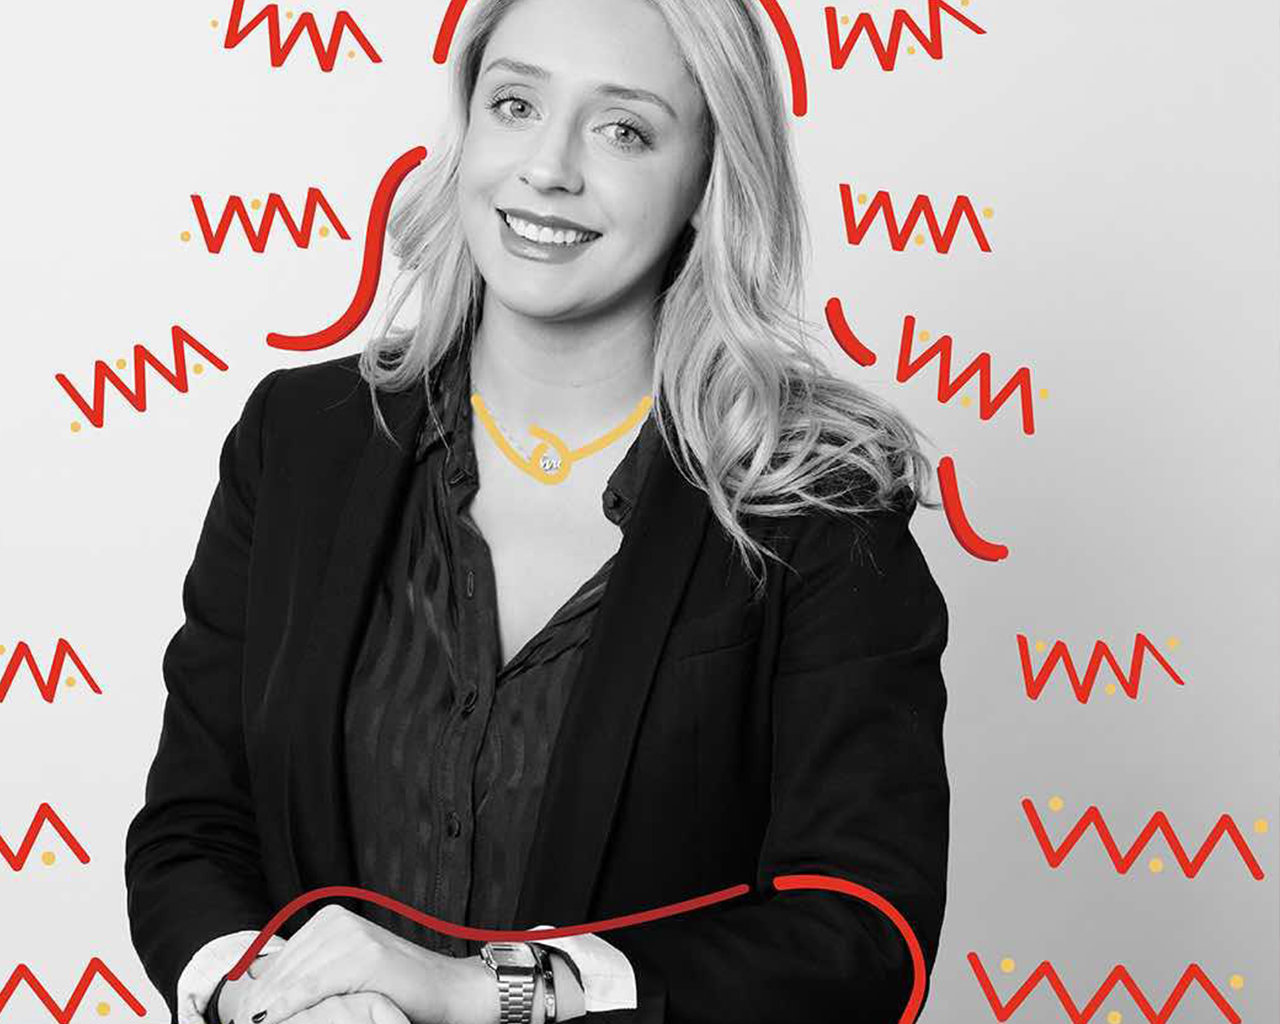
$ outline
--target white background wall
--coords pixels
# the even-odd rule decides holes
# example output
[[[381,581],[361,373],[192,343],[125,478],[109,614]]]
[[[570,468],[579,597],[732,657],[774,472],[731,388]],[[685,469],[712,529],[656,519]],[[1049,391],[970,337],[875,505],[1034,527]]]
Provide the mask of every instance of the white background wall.
[[[1280,15],[1267,0],[1227,0],[1212,7],[1142,1],[955,4],[985,35],[941,13],[943,59],[934,60],[905,32],[893,71],[883,71],[863,37],[843,70],[831,69],[822,4],[784,1],[808,69],[809,113],[792,121],[814,237],[809,316],[837,295],[878,364],[863,370],[830,343],[831,364],[900,405],[954,463],[968,519],[1011,553],[996,563],[966,553],[941,512],[918,511],[912,526],[951,608],[947,750],[954,802],[948,914],[925,1022],[957,1024],[996,1019],[969,959],[974,954],[1004,1002],[1047,960],[1082,1008],[1120,963],[1158,1012],[1192,963],[1198,964],[1243,1021],[1275,1021],[1280,1010],[1277,761],[1280,565],[1276,539],[1280,162]],[[273,69],[263,28],[229,51],[221,46],[231,2],[154,3],[25,5],[7,12],[0,250],[10,367],[0,420],[5,457],[0,481],[0,673],[25,642],[46,675],[60,636],[74,646],[103,692],[95,695],[70,661],[49,704],[24,663],[0,701],[0,834],[15,860],[0,866],[0,987],[24,963],[64,1008],[91,957],[98,956],[158,1021],[168,1015],[131,948],[124,906],[123,843],[159,735],[162,649],[181,622],[180,590],[216,477],[218,448],[252,387],[268,370],[357,351],[374,320],[334,349],[300,355],[266,347],[265,332],[307,333],[345,310],[360,261],[369,200],[392,159],[435,136],[447,74],[429,56],[445,4],[352,0],[345,6],[384,59],[375,65],[346,37],[333,72],[323,72],[306,40]],[[296,219],[309,186],[320,187],[351,234],[297,247],[278,221],[262,254],[234,227],[217,256],[202,244],[190,196],[200,194],[216,220],[229,196],[281,194]],[[925,240],[894,252],[881,223],[856,247],[845,242],[838,183],[870,195],[888,191],[899,217],[924,193],[944,223],[958,194],[972,198],[993,251],[982,253],[963,225],[946,254]],[[952,376],[989,352],[993,392],[1025,365],[1034,380],[1035,434],[1024,435],[1016,398],[983,423],[976,376],[955,398],[940,403],[936,361],[903,384],[894,375],[904,316],[930,334],[953,336]],[[135,341],[172,367],[171,326],[179,323],[230,365],[192,375],[185,395],[150,371],[145,413],[108,386],[103,427],[92,427],[53,377],[60,372],[91,397],[95,360],[105,360],[132,384]],[[1055,847],[1094,805],[1124,854],[1159,811],[1192,858],[1227,814],[1265,875],[1258,881],[1226,835],[1190,878],[1160,833],[1120,872],[1091,827],[1057,868],[1047,863],[1019,803],[1031,799]],[[1187,684],[1179,687],[1149,654],[1132,700],[1104,662],[1088,702],[1078,703],[1061,664],[1036,701],[1025,690],[1016,637],[1027,636],[1035,668],[1061,639],[1080,673],[1101,641],[1127,673],[1141,631]],[[47,801],[91,857],[84,865],[48,824],[20,864],[16,854],[41,803]],[[1038,1023],[1070,1019],[1044,980],[1011,1019]],[[88,988],[77,1017],[134,1013],[101,977]],[[49,1010],[23,983],[0,1009],[0,1021],[43,1022]],[[1191,984],[1170,1021],[1226,1020],[1198,982]],[[1098,1004],[1094,1020],[1146,1019],[1121,984]],[[869,13],[887,37],[895,5],[868,0],[839,14]],[[307,0],[316,17],[327,38],[338,4]],[[927,0],[899,0],[927,28]]]

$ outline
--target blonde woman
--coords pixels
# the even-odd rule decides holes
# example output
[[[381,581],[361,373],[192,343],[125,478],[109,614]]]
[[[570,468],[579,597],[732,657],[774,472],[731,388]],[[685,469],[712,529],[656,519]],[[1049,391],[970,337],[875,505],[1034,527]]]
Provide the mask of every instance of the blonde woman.
[[[390,225],[402,269],[385,322],[363,353],[269,374],[252,392],[221,453],[220,478],[184,589],[185,622],[164,653],[167,707],[143,807],[129,828],[125,871],[133,942],[177,1022],[462,1024],[575,1019],[671,1024],[898,1021],[915,977],[907,939],[878,907],[842,892],[774,889],[776,876],[815,873],[871,889],[902,913],[932,968],[945,904],[949,793],[942,737],[947,606],[907,525],[932,471],[908,422],[889,405],[824,369],[819,331],[799,313],[805,233],[783,99],[755,0],[473,0],[452,55],[453,129],[404,186]],[[331,885],[361,886],[451,925],[517,931],[597,922],[745,885],[747,893],[657,922],[537,942],[494,943],[421,924],[372,900],[324,899],[292,917],[242,978],[224,977],[273,913],[300,894]],[[391,327],[414,297],[414,328]]]

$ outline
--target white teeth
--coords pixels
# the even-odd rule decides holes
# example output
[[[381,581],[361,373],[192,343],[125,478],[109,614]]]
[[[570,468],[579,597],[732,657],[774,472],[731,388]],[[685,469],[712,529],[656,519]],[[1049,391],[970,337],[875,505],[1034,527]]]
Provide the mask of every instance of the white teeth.
[[[513,231],[526,239],[543,244],[565,245],[578,243],[594,236],[585,233],[572,230],[559,230],[532,224],[503,212],[504,218]]]

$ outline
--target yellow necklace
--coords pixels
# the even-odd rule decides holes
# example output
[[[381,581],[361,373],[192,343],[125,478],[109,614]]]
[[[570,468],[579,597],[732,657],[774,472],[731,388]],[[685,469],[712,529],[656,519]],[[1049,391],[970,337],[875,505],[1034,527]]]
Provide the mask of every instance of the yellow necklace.
[[[560,483],[566,478],[573,463],[603,449],[626,433],[645,416],[652,404],[652,396],[645,396],[627,418],[619,425],[587,444],[571,451],[557,435],[531,424],[528,431],[541,440],[530,455],[526,455],[511,441],[483,402],[478,392],[472,392],[471,403],[485,428],[499,448],[513,464],[540,482],[548,485]],[[556,450],[554,455],[549,452],[549,448]]]

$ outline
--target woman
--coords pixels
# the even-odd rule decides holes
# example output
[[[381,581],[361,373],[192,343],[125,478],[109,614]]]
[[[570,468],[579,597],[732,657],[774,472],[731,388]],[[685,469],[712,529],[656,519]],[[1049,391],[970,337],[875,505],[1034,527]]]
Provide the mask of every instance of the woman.
[[[828,891],[773,891],[776,875],[806,873],[846,879],[875,891],[905,916],[932,967],[944,906],[949,794],[942,744],[947,607],[907,526],[931,469],[904,417],[823,368],[798,305],[804,228],[779,87],[752,0],[491,0],[474,5],[455,59],[456,135],[430,157],[401,197],[390,227],[403,267],[388,324],[415,290],[422,300],[414,330],[382,330],[361,355],[270,373],[255,389],[222,451],[221,476],[184,589],[185,623],[165,652],[166,716],[143,807],[129,828],[125,869],[134,945],[177,1020],[482,1022],[596,1018],[648,1022],[898,1020],[914,981],[907,943],[886,916],[863,901]],[[745,884],[753,891],[718,905],[629,928],[498,949],[422,926],[371,902],[334,899],[291,918],[244,978],[224,977],[271,915],[295,896],[328,885],[359,885],[456,925],[518,930],[599,921]]]

